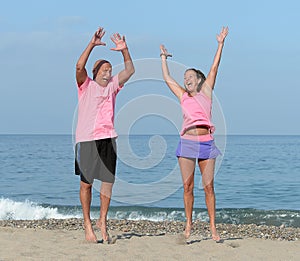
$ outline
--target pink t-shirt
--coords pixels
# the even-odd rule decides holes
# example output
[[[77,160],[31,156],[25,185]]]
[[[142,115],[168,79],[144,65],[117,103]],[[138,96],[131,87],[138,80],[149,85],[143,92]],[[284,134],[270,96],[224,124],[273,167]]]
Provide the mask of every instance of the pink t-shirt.
[[[215,128],[214,127],[211,121],[211,114],[212,102],[210,98],[205,95],[202,91],[201,91],[194,96],[189,96],[187,92],[184,93],[181,100],[181,105],[183,116],[183,122],[182,129],[180,135],[182,136],[188,128],[199,125],[204,125],[210,128],[211,132],[212,133],[213,133]]]
[[[108,138],[112,138],[117,136],[114,126],[114,115],[116,96],[117,94],[123,86],[119,86],[118,75],[114,75],[110,80],[107,87],[101,87],[98,83],[87,77],[85,81],[82,85],[78,87],[78,115],[76,133],[76,143],[81,142]]]

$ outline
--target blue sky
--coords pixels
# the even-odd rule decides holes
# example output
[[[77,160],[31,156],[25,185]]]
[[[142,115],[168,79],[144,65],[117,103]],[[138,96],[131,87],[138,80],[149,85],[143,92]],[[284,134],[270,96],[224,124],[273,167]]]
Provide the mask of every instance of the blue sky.
[[[55,134],[72,132],[73,117],[76,110],[77,98],[75,79],[75,65],[78,58],[99,25],[106,29],[104,40],[107,44],[106,48],[99,47],[92,53],[87,68],[89,72],[94,61],[99,58],[106,58],[116,66],[122,62],[121,54],[108,49],[113,46],[108,36],[116,31],[125,35],[133,59],[147,63],[147,59],[159,58],[159,46],[162,42],[173,55],[172,61],[183,67],[197,67],[207,74],[217,46],[216,35],[224,24],[229,26],[229,34],[226,41],[215,90],[215,95],[221,107],[228,134],[300,134],[300,123],[299,118],[300,104],[298,100],[300,96],[300,61],[299,1],[205,1],[194,0],[186,1],[76,1],[40,1],[30,0],[26,1],[2,1],[0,13],[0,65],[1,77],[0,114],[1,120],[0,133],[46,133]],[[142,96],[157,95],[176,100],[160,79],[144,80],[140,74],[138,81],[130,83],[120,93],[117,100],[117,112]],[[149,116],[132,123],[134,133],[152,133],[172,134],[176,132],[168,119],[156,114],[151,115],[151,106],[167,110],[163,104],[150,99],[147,105]],[[175,73],[179,81],[184,78],[180,71]],[[118,126],[122,126],[124,118],[118,120]],[[176,117],[182,117],[176,112]]]

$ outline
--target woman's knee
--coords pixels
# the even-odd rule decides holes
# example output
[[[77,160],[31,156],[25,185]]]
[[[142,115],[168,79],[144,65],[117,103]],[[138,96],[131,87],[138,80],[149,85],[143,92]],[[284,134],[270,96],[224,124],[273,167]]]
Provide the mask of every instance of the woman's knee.
[[[184,187],[184,192],[187,193],[192,193],[194,188],[194,182],[186,182],[185,184],[184,182],[183,189]]]
[[[212,182],[204,186],[204,191],[206,195],[214,195],[214,186]]]

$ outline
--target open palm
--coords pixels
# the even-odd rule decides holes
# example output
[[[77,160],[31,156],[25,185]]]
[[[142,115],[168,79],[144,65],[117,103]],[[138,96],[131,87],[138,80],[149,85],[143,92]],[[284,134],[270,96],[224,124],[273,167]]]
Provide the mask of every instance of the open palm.
[[[103,42],[102,41],[102,37],[104,36],[105,32],[103,28],[101,27],[99,27],[99,28],[95,33],[92,40],[93,44],[97,45],[101,45],[105,46],[107,44]]]
[[[112,37],[111,35],[111,40],[113,41],[116,46],[115,48],[111,48],[111,50],[118,51],[120,51],[127,48],[126,42],[125,40],[125,36],[121,37],[119,33],[115,33]]]
[[[219,43],[223,43],[228,33],[228,27],[223,27],[219,35],[217,35],[217,40]]]
[[[161,55],[165,55],[167,57],[172,57],[172,54],[168,53],[168,52],[164,45],[160,45],[160,47]]]

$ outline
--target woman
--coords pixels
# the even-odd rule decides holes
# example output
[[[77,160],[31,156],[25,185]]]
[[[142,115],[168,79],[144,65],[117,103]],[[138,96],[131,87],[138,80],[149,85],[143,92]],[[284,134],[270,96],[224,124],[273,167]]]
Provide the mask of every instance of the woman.
[[[220,153],[217,147],[215,146],[213,137],[214,127],[211,121],[212,96],[225,39],[228,33],[228,27],[223,27],[219,35],[217,35],[218,47],[211,67],[207,77],[199,70],[193,68],[185,70],[184,79],[184,84],[185,88],[181,87],[170,75],[167,63],[167,57],[171,56],[167,51],[163,45],[160,46],[161,54],[163,76],[166,83],[172,92],[176,95],[180,102],[183,114],[183,126],[180,135],[180,141],[176,153],[180,167],[184,188],[184,202],[186,218],[186,225],[184,235],[186,239],[190,237],[192,226],[192,215],[194,199],[193,191],[194,185],[194,175],[196,159],[202,176],[202,182],[205,194],[205,199],[210,222],[210,228],[213,240],[219,241],[220,237],[217,231],[215,223],[215,204],[214,181],[214,175],[215,159]]]

